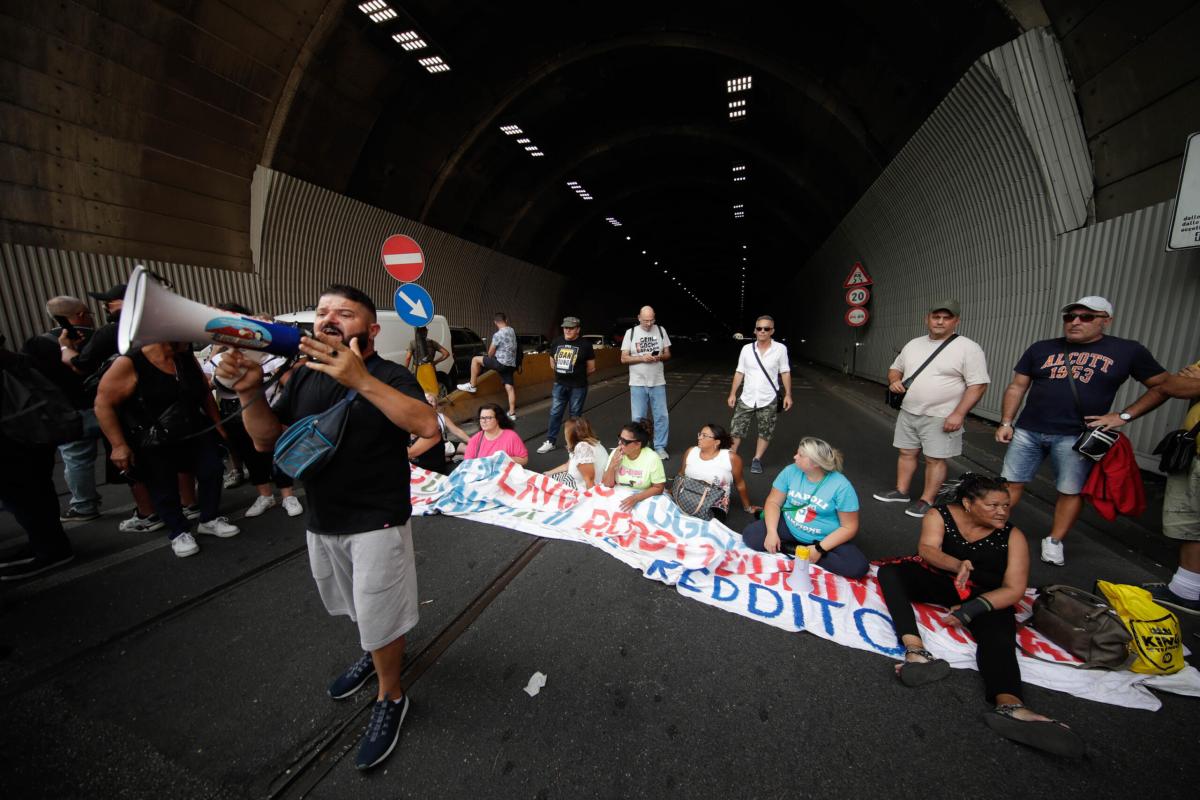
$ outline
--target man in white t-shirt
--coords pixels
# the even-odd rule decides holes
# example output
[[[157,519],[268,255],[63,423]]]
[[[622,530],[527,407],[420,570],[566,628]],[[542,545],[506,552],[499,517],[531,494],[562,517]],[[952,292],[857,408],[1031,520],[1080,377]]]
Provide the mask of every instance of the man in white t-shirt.
[[[664,362],[670,359],[670,349],[671,343],[666,331],[656,323],[655,313],[652,307],[644,305],[639,312],[638,325],[631,328],[625,333],[621,346],[621,363],[629,365],[629,381],[631,401],[631,416],[633,420],[652,419],[654,435],[653,447],[660,459],[666,460],[670,457],[666,449],[669,431],[669,423]]]
[[[784,412],[792,408],[792,394],[789,357],[786,346],[773,340],[774,320],[769,316],[761,316],[755,322],[755,342],[742,347],[727,403],[734,412],[730,427],[732,438],[731,452],[736,453],[741,441],[748,433],[752,419],[757,422],[757,445],[750,469],[753,474],[761,474],[763,470],[761,462],[772,436],[777,416],[777,398],[782,394]]]
[[[965,417],[981,398],[990,382],[984,353],[976,342],[955,333],[961,318],[958,300],[939,300],[932,304],[925,320],[929,335],[914,338],[906,344],[889,369],[888,380],[891,391],[905,396],[896,422],[893,446],[899,449],[896,488],[872,495],[880,502],[906,502],[905,514],[920,518],[929,510],[947,474],[946,460],[962,453],[962,436]],[[911,501],[909,490],[917,465],[918,454],[924,451],[925,477],[923,492],[917,500]],[[944,344],[944,348],[906,387],[905,382]]]

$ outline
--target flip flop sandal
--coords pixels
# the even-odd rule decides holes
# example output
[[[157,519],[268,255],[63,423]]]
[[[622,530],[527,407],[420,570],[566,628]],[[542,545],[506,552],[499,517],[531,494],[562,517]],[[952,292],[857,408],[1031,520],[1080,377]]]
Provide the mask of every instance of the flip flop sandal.
[[[897,674],[902,683],[909,687],[917,687],[943,679],[950,674],[951,668],[946,660],[934,657],[928,650],[912,648],[905,652],[915,654],[927,659],[923,662],[906,662],[902,664]]]
[[[1018,704],[997,706],[983,715],[985,723],[999,735],[1010,740],[1056,755],[1072,758],[1079,758],[1084,754],[1085,746],[1083,740],[1073,731],[1063,723],[1056,720],[1043,721],[1039,720],[1021,720],[1015,716],[1015,712],[1026,707]]]

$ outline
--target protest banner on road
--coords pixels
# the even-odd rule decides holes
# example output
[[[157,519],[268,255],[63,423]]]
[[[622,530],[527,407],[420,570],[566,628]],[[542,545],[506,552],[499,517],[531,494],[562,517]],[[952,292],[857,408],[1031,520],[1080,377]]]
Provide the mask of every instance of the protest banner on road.
[[[587,543],[640,570],[645,577],[674,586],[682,594],[709,605],[790,631],[805,631],[840,644],[900,659],[904,655],[874,574],[864,579],[848,579],[811,566],[811,584],[793,573],[794,561],[786,556],[756,552],[743,546],[740,536],[716,520],[706,521],[685,515],[665,494],[642,501],[629,512],[620,510],[620,502],[630,491],[599,486],[582,493],[519,465],[500,452],[487,458],[466,461],[447,477],[414,467],[412,478],[413,513],[456,515],[545,537]],[[1101,702],[1153,711],[1162,705],[1149,688],[1200,697],[1200,672],[1190,666],[1171,676],[1148,676],[1125,671],[1078,670],[1069,666],[1080,661],[1030,628],[1018,626],[1018,641],[1023,649],[1057,664],[1018,654],[1023,681]],[[921,604],[915,606],[926,647],[955,667],[975,669],[975,646],[968,630],[943,624],[944,608]],[[1029,613],[1034,594],[1030,591],[1018,610],[1020,619]]]

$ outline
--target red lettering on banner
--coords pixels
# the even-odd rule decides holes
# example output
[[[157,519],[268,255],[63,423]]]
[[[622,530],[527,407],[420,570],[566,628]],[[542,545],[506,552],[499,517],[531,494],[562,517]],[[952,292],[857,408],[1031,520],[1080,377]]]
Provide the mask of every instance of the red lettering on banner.
[[[611,497],[615,492],[615,488],[606,487],[599,483],[597,483],[590,489],[586,491],[588,495],[594,495],[598,497]]]
[[[580,529],[584,534],[595,536],[603,536],[609,525],[609,513],[603,509],[594,509],[591,518],[581,524]]]
[[[516,496],[517,492],[515,488],[511,487],[508,483],[508,478],[514,467],[518,466],[514,461],[508,461],[505,465],[504,469],[499,478],[498,485],[502,492],[511,496]]]
[[[932,630],[945,630],[955,640],[964,644],[969,644],[971,640],[966,637],[964,630],[958,626],[947,625],[941,621],[942,611],[926,604],[918,603],[913,606],[917,613],[918,623],[925,628]]]
[[[640,547],[643,551],[654,552],[665,548],[676,541],[675,537],[667,531],[660,529],[656,529],[643,533],[642,539]]]
[[[830,572],[824,572],[824,578],[825,592],[824,597],[833,602],[838,602],[837,576]],[[818,585],[814,581],[814,588]]]
[[[1022,625],[1017,628],[1017,642],[1022,649],[1033,654],[1051,658],[1057,662],[1079,663],[1079,659],[1046,641],[1036,636],[1032,630]]]
[[[415,471],[410,474],[410,485],[418,485],[425,482],[428,479],[426,475],[418,475]]]
[[[858,579],[847,579],[852,595],[859,606],[864,606],[867,595],[867,586],[864,580]]]

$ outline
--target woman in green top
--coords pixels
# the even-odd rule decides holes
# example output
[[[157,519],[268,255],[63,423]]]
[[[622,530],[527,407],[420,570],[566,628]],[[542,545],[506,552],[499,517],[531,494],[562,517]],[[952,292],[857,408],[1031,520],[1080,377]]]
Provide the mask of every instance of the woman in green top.
[[[620,509],[628,513],[640,501],[664,492],[666,478],[661,459],[648,445],[650,441],[650,433],[642,422],[630,422],[623,427],[617,444],[610,457],[601,482],[607,487],[625,486],[639,491],[623,499],[620,504]]]

